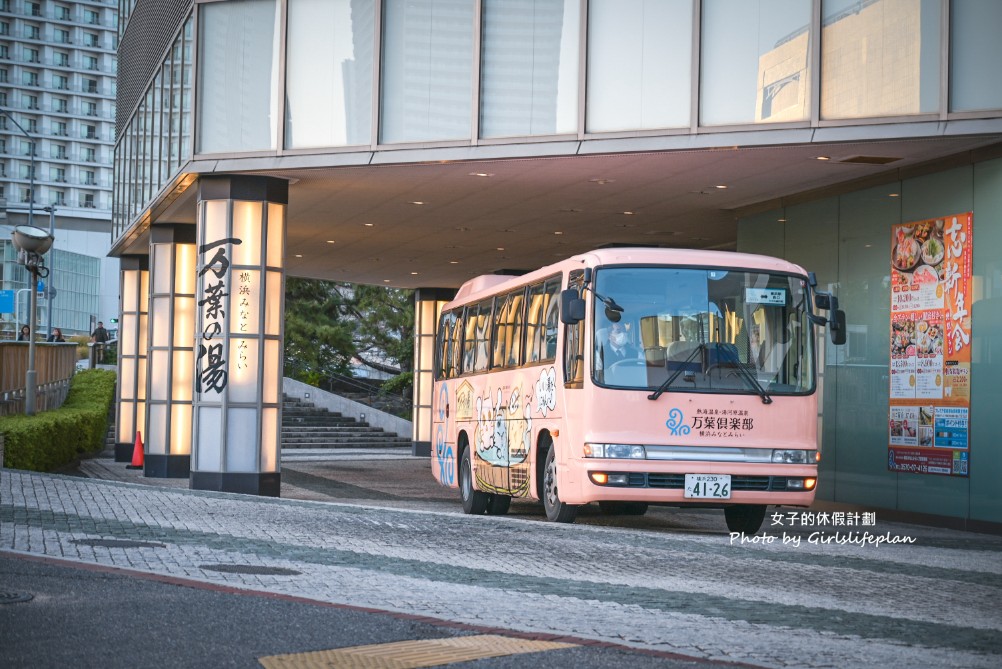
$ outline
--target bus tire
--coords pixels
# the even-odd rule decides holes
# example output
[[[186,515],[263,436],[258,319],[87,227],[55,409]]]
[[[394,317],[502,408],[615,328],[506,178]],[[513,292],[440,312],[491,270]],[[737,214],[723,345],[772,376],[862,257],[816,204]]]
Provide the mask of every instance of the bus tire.
[[[640,502],[628,502],[600,501],[599,506],[602,513],[606,515],[615,515],[638,516],[645,515],[649,507],[648,503]]]
[[[495,494],[491,494],[486,509],[486,513],[489,515],[504,515],[508,513],[511,502],[511,497],[507,495]]]
[[[464,513],[475,515],[483,515],[488,507],[489,495],[474,488],[471,457],[471,450],[468,446],[463,452],[460,471],[460,483],[459,487]]]
[[[576,518],[578,507],[561,502],[558,493],[558,486],[555,447],[551,446],[547,451],[544,470],[543,495],[543,505],[548,520],[552,522],[567,523],[573,523]]]
[[[766,510],[766,505],[738,505],[724,508],[725,517],[728,529],[732,532],[741,532],[745,534],[753,534],[757,533],[763,523]]]

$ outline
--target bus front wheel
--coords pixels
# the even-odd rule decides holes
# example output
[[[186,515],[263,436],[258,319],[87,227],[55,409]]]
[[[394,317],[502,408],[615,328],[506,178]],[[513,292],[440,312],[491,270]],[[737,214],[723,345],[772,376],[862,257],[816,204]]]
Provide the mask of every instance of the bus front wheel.
[[[544,469],[543,498],[544,509],[548,520],[553,522],[568,523],[574,522],[577,514],[578,508],[560,501],[558,491],[557,470],[555,452],[555,447],[551,446],[547,452]]]
[[[471,458],[471,448],[467,447],[463,452],[460,471],[460,493],[465,514],[483,515],[487,509],[489,498],[488,494],[474,489]]]
[[[724,509],[725,517],[728,529],[732,532],[741,532],[747,534],[753,534],[757,533],[763,523],[766,510],[766,505],[742,505],[727,507]]]

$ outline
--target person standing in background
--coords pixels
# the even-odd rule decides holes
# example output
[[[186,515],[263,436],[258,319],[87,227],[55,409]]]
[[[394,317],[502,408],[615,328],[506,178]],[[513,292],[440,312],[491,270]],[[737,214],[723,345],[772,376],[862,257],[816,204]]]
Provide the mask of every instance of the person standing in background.
[[[91,335],[91,342],[101,344],[106,343],[109,339],[108,331],[104,327],[102,322],[98,320],[97,326]]]

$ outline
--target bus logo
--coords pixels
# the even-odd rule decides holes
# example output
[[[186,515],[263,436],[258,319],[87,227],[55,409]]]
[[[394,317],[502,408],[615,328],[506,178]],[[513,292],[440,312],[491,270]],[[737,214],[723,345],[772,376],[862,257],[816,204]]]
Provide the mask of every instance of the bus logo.
[[[669,417],[666,423],[672,435],[676,436],[689,434],[691,430],[689,425],[684,424],[684,414],[679,408],[672,408],[669,413]]]

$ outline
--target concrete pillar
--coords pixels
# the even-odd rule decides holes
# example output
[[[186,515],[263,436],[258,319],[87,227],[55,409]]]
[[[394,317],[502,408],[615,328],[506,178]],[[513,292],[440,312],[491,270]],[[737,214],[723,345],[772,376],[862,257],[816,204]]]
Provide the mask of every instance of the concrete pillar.
[[[128,462],[132,459],[137,432],[142,432],[145,440],[146,383],[148,343],[149,255],[133,255],[120,257],[120,283],[118,383],[116,414],[115,462]]]
[[[159,478],[187,478],[190,472],[192,411],[192,375],[194,366],[195,264],[194,225],[155,225],[151,227],[150,260],[150,296],[148,322],[148,345],[146,396],[146,419],[144,476]]]
[[[215,176],[199,178],[197,213],[197,308],[195,328],[193,456],[190,488],[273,496],[280,495],[280,459],[281,394],[283,358],[284,271],[285,216],[288,199],[288,181],[254,176]]]
[[[420,288],[415,293],[414,361],[413,366],[413,417],[412,456],[430,456],[432,436],[432,401],[433,395],[436,329],[443,305],[455,296],[455,289],[431,288]]]

